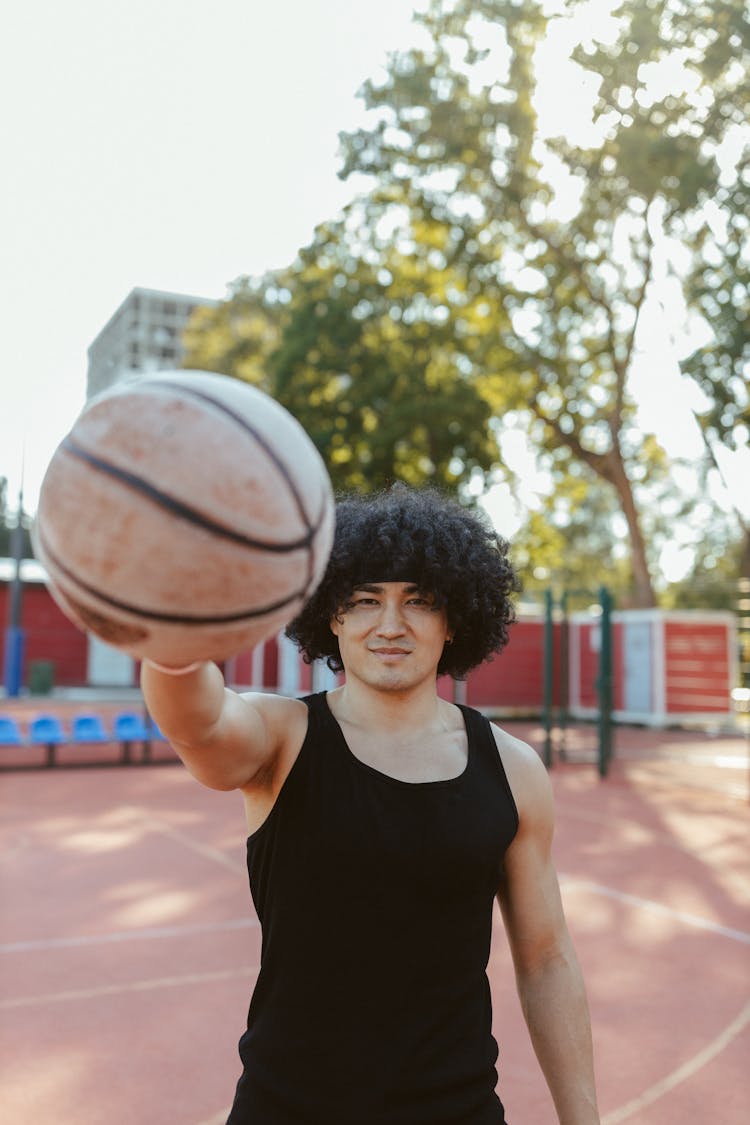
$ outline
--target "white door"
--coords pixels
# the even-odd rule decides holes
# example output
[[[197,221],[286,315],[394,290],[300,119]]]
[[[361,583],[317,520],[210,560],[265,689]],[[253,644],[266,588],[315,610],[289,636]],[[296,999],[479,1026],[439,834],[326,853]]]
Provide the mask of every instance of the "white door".
[[[90,634],[88,640],[87,669],[87,679],[89,684],[93,686],[132,686],[134,682],[134,660],[127,654],[109,645]]]
[[[654,705],[652,683],[653,676],[652,659],[652,623],[648,621],[626,621],[624,623],[624,710],[629,713],[646,715],[653,713]]]

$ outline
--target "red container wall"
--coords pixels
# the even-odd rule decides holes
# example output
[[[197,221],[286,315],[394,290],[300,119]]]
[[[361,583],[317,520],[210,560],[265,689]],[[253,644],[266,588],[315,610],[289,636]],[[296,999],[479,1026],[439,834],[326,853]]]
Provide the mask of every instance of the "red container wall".
[[[279,676],[279,658],[278,645],[274,639],[264,645],[263,654],[263,683],[264,687],[272,687],[278,684]]]
[[[580,691],[578,705],[584,708],[596,708],[598,704],[596,682],[598,674],[599,658],[598,645],[595,640],[597,625],[586,622],[579,626],[580,639],[579,644],[579,679]]]
[[[83,686],[87,680],[87,636],[68,620],[56,604],[43,584],[27,583],[23,586],[21,625],[25,635],[25,648],[23,678],[24,685],[28,685],[30,664],[35,661],[51,661],[54,666],[54,681],[56,686]],[[0,621],[3,632],[8,621],[9,603],[9,587],[7,583],[0,583]],[[4,679],[4,644],[0,648],[0,663]]]
[[[729,709],[732,671],[727,629],[725,623],[673,621],[666,620],[665,626],[666,710],[668,714],[688,713],[725,712]]]
[[[300,658],[299,685],[299,694],[311,694],[313,687],[313,671],[312,666]]]
[[[490,662],[481,665],[469,673],[466,683],[466,702],[471,706],[482,708],[492,707],[539,710],[543,703],[544,649],[544,622],[540,620],[520,620],[511,628],[509,646]],[[555,657],[554,693],[555,703],[559,702],[560,630],[556,625],[554,633]]]
[[[665,712],[669,715],[730,712],[734,653],[730,653],[731,626],[724,620],[703,619],[698,611],[689,619],[664,617]],[[543,706],[544,648],[544,621],[540,616],[520,619],[511,630],[508,648],[493,660],[473,670],[457,694],[470,705],[487,710],[540,712]],[[53,665],[55,686],[81,686],[87,683],[87,637],[65,617],[42,582],[26,582],[23,589],[22,625],[25,635],[23,684],[28,687],[31,662],[50,661]],[[598,709],[597,686],[599,655],[596,620],[578,620],[569,624],[570,659],[579,658],[570,681],[580,684],[580,697],[569,701],[572,708]],[[261,659],[251,652],[235,657],[234,682],[251,684],[254,665],[262,676],[262,687],[271,691],[278,689],[279,653],[275,639],[265,644]],[[626,614],[613,620],[613,704],[616,711],[624,711]],[[563,629],[556,621],[553,634],[553,705],[564,704]],[[10,584],[0,581],[0,634],[8,624]],[[312,689],[312,669],[300,660],[299,690],[302,694]],[[438,689],[443,697],[454,699],[455,684],[442,677]],[[0,643],[0,685],[4,678],[4,644]]]
[[[579,631],[579,674],[580,696],[577,701],[571,699],[571,706],[598,710],[599,704],[597,683],[599,675],[600,646],[599,626],[598,622],[581,622],[575,626]],[[624,630],[621,622],[615,620],[612,624],[612,648],[613,710],[621,710],[624,704]]]
[[[248,685],[259,686],[253,684],[253,655],[251,651],[246,653],[242,653],[235,657],[231,663],[231,670],[232,682],[242,685]]]

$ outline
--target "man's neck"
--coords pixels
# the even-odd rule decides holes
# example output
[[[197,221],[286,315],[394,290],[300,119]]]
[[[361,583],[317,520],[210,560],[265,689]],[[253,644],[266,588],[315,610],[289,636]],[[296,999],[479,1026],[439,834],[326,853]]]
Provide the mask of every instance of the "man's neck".
[[[397,731],[402,733],[445,729],[445,713],[449,705],[438,697],[435,684],[427,683],[402,691],[384,691],[373,689],[357,680],[351,680],[329,694],[329,700],[338,718],[355,727],[368,730]]]

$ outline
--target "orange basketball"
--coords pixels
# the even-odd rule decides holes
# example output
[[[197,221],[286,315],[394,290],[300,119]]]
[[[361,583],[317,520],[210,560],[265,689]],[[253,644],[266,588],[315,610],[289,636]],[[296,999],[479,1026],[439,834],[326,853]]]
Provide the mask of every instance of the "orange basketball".
[[[55,452],[43,480],[33,535],[36,555],[46,569],[52,594],[73,621],[116,647],[169,664],[184,664],[199,659],[221,660],[252,647],[281,629],[301,608],[321,579],[331,549],[334,521],[332,490],[322,459],[300,424],[274,400],[239,380],[205,371],[162,372],[120,384],[90,402]]]

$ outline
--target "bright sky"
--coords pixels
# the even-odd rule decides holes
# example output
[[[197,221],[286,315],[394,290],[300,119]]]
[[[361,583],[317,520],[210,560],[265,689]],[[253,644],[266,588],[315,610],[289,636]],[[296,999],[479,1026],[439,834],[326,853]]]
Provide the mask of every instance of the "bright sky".
[[[288,265],[318,223],[337,214],[353,189],[336,179],[338,134],[364,118],[355,90],[384,65],[387,52],[409,43],[411,0],[148,0],[37,0],[33,3],[6,5],[0,47],[0,97],[4,106],[0,222],[0,295],[3,365],[0,369],[0,476],[8,477],[11,506],[15,506],[24,454],[26,507],[33,511],[46,464],[84,403],[87,347],[132,287],[141,286],[221,298],[236,277]],[[672,439],[696,450],[685,403],[686,426],[675,426],[675,395],[684,394],[668,343],[656,337],[655,354],[668,358],[648,367],[643,396],[656,418],[669,402]],[[570,105],[585,97],[580,81],[568,74]],[[560,106],[558,75],[547,72],[558,92],[548,103]]]
[[[8,476],[11,502],[15,506],[25,436],[27,506],[33,508],[46,463],[84,404],[87,347],[131,289],[138,285],[221,299],[235,277],[289,264],[320,222],[335,215],[352,190],[336,178],[338,133],[363,117],[355,90],[385,62],[387,50],[405,44],[410,22],[411,0],[116,0],[37,0],[4,6],[0,52],[0,98],[3,104],[0,227],[0,298],[3,362],[0,371],[0,476]]]

